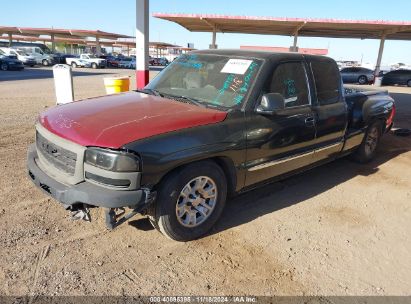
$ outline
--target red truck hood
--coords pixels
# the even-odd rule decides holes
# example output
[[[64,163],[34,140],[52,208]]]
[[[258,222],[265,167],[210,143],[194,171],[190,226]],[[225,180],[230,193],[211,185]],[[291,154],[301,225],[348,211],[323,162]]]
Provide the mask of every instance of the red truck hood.
[[[185,103],[145,94],[133,92],[125,93],[89,99],[55,107],[43,112],[40,116],[39,120],[42,125],[51,132],[61,137],[84,146],[95,146],[111,148],[118,148],[130,142],[156,135],[177,130],[220,122],[227,118],[225,112],[201,107]]]

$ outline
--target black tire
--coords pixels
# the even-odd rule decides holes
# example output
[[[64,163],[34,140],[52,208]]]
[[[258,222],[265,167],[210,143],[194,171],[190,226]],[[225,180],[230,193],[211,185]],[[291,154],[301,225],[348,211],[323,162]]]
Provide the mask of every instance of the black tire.
[[[77,66],[76,62],[73,61],[71,64],[72,69],[73,68],[77,68]]]
[[[368,78],[365,76],[363,75],[358,78],[358,83],[362,85],[366,84],[367,82],[368,84]]]
[[[48,60],[44,59],[42,62],[43,66],[49,66],[49,64]]]
[[[2,71],[7,71],[9,68],[8,64],[4,62],[5,63],[1,63],[0,68]]]
[[[367,163],[371,161],[375,157],[382,134],[382,123],[379,121],[373,121],[369,126],[366,131],[363,141],[356,151],[353,153],[352,158],[356,161],[360,163]]]
[[[97,67],[98,67],[96,63],[92,63],[91,66],[93,69],[97,69]]]
[[[158,195],[155,204],[149,212],[149,219],[153,226],[167,237],[177,241],[188,241],[196,239],[207,233],[212,227],[221,215],[224,208],[227,195],[227,183],[225,175],[222,169],[215,163],[211,161],[200,161],[186,166],[176,171],[168,176],[162,181],[158,190]],[[204,220],[194,227],[187,227],[180,223],[182,217],[188,217],[188,213],[183,212],[183,216],[178,219],[177,212],[177,204],[183,190],[191,181],[197,178],[205,178],[209,178],[213,182],[216,189],[216,196],[214,206],[212,210]],[[199,215],[198,207],[203,205],[193,206],[194,202],[188,202],[190,209]],[[195,190],[200,200],[207,200],[204,196]],[[214,187],[210,184],[206,183],[204,187]],[[196,221],[200,217],[194,216]],[[195,182],[190,185],[194,188]]]
[[[408,79],[407,86],[410,87],[411,87],[411,78],[409,81]]]

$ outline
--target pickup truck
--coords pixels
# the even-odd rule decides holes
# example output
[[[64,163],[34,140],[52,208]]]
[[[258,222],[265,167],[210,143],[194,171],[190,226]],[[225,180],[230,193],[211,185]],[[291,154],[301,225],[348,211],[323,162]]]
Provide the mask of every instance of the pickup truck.
[[[90,207],[105,207],[107,228],[114,228],[138,212],[146,214],[153,226],[169,238],[179,241],[193,240],[206,234],[222,213],[227,197],[253,189],[262,184],[278,180],[349,154],[359,162],[370,162],[376,154],[381,136],[392,128],[395,109],[394,100],[385,92],[344,90],[337,64],[331,58],[290,53],[278,53],[229,50],[205,50],[182,55],[166,68],[142,90],[94,98],[54,107],[40,114],[36,127],[36,141],[28,150],[28,173],[34,184],[81,218],[87,219]]]
[[[77,58],[66,58],[66,63],[74,68],[79,67],[90,67],[94,69],[101,68],[105,68],[107,65],[106,60],[104,59],[99,58],[92,54],[82,54]]]

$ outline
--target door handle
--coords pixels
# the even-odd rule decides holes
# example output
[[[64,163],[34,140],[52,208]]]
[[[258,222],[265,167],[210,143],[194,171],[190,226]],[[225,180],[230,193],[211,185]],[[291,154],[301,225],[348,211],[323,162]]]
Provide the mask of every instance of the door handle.
[[[313,117],[307,117],[305,120],[305,124],[308,126],[314,126],[315,122],[315,118]]]

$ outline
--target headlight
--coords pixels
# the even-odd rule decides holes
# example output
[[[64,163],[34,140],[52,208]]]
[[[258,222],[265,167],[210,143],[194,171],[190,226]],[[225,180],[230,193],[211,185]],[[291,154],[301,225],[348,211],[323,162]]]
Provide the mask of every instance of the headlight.
[[[140,171],[140,161],[139,157],[133,154],[123,151],[115,151],[107,150],[99,148],[88,148],[85,153],[85,162],[91,165],[107,170],[115,172],[135,172]]]

